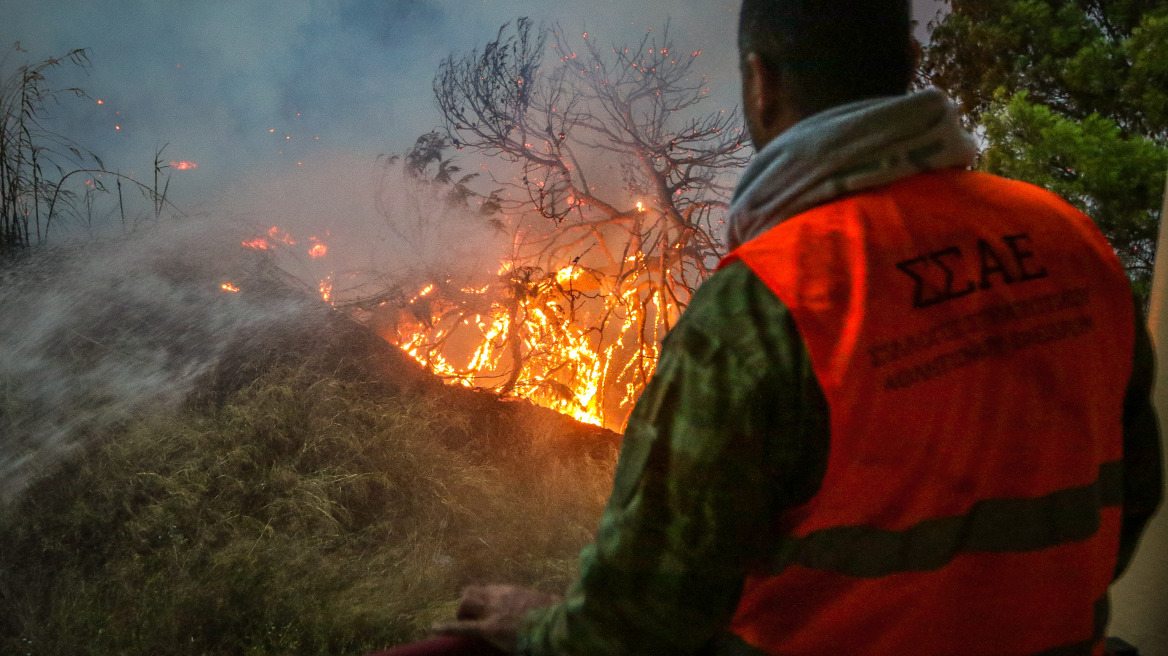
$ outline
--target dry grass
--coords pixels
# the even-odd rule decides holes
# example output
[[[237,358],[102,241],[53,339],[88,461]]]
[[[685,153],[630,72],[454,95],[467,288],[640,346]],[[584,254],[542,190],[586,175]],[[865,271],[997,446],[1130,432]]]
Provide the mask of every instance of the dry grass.
[[[40,481],[0,517],[0,654],[71,654],[361,654],[423,635],[432,622],[450,615],[460,587],[472,581],[514,581],[558,593],[574,575],[576,553],[591,537],[611,481],[612,457],[593,458],[555,447],[554,423],[515,425],[504,449],[497,448],[500,438],[473,440],[480,417],[440,396],[387,395],[370,386],[283,363],[232,393],[219,405],[161,412],[131,420],[51,477]]]

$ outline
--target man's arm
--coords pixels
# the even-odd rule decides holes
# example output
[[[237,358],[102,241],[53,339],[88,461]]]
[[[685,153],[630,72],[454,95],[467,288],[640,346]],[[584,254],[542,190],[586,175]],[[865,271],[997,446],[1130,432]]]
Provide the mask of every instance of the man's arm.
[[[1123,413],[1124,457],[1124,494],[1119,556],[1114,578],[1121,576],[1131,560],[1140,537],[1149,519],[1153,516],[1163,496],[1162,447],[1157,417],[1150,397],[1155,373],[1155,357],[1139,302],[1137,300],[1135,315],[1135,342],[1133,368],[1125,398]]]
[[[630,416],[612,494],[593,544],[582,553],[580,577],[562,603],[530,613],[519,637],[519,654],[684,654],[696,651],[725,629],[736,608],[746,574],[766,553],[768,526],[780,511],[806,501],[816,492],[827,464],[827,405],[812,374],[805,349],[783,304],[740,262],[719,272],[704,284],[679,323],[666,339],[656,373]]]

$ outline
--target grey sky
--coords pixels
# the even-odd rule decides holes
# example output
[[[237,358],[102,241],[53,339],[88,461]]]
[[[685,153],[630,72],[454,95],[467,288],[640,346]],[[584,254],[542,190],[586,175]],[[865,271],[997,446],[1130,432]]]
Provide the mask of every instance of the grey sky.
[[[148,175],[155,148],[168,143],[165,159],[195,161],[199,169],[174,172],[174,198],[196,206],[253,174],[267,175],[339,151],[359,161],[386,152],[399,152],[440,122],[431,95],[431,79],[439,61],[450,52],[464,52],[490,39],[502,22],[526,15],[539,20],[558,20],[565,30],[589,31],[605,41],[626,42],[671,18],[677,45],[704,50],[698,69],[711,77],[711,110],[736,107],[738,90],[734,45],[738,0],[375,0],[202,0],[194,3],[165,0],[0,0],[0,51],[18,40],[24,52],[9,52],[5,72],[17,62],[38,60],[79,47],[89,48],[93,65],[86,75],[62,69],[52,80],[85,87],[92,100],[68,100],[53,111],[60,121],[52,125],[103,156],[110,167]],[[937,11],[934,0],[917,0],[914,13],[924,23]]]

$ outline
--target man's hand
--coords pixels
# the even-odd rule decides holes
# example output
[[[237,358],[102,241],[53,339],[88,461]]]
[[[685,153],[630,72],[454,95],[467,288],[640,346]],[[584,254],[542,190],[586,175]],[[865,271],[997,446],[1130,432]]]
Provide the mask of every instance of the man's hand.
[[[471,637],[478,637],[507,652],[513,652],[517,645],[517,634],[524,616],[531,610],[557,603],[559,598],[530,589],[509,585],[468,586],[463,592],[456,617],[457,621],[435,625],[434,632],[444,635]]]

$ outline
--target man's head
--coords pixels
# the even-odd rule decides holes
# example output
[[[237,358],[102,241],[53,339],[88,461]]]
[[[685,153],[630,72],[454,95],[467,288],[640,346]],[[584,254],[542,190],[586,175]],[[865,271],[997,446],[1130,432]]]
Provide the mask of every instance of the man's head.
[[[911,33],[909,0],[744,0],[740,22],[739,43],[743,78],[744,108],[752,137],[759,150],[800,119],[835,106],[868,98],[904,94],[910,86],[916,59]]]

